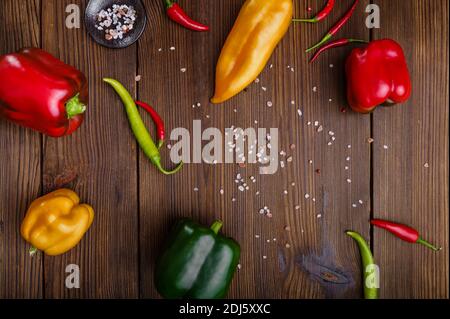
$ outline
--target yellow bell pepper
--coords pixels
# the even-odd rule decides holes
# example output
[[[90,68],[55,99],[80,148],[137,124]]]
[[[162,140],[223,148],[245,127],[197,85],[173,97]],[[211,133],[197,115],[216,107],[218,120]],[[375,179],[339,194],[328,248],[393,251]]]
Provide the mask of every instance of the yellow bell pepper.
[[[80,200],[76,193],[67,189],[59,189],[33,201],[28,210],[21,226],[21,234],[23,238],[37,249],[43,251],[48,255],[59,255],[64,253],[76,246],[93,222],[94,212],[91,206],[84,204],[79,204]]]
[[[262,71],[270,58],[274,50],[289,28],[292,19],[293,11],[293,4],[292,0],[247,0],[244,4],[232,29],[226,41],[219,58],[216,70],[216,87],[214,96],[211,100],[212,103],[221,103],[229,99],[240,92],[253,82]]]

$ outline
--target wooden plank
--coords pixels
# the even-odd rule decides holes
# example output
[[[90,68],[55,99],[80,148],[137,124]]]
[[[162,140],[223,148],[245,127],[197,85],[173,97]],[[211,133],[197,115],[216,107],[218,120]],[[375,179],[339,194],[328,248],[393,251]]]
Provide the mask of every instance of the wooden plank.
[[[33,199],[39,195],[41,176],[41,161],[40,134],[17,126],[0,119],[0,298],[42,298],[42,259],[38,256],[31,258],[28,254],[29,245],[21,238],[19,230],[21,222],[29,205]],[[40,1],[34,0],[15,1],[11,0],[0,1],[0,10],[3,16],[0,20],[0,30],[7,30],[0,33],[0,55],[16,51],[22,47],[31,46],[36,47],[40,45]]]
[[[415,226],[428,240],[443,246],[443,251],[434,253],[418,245],[412,246],[399,240],[382,230],[374,229],[374,241],[375,255],[381,268],[381,296],[385,298],[449,298],[448,263],[448,121],[449,117],[448,100],[448,16],[449,2],[444,0],[426,1],[412,1],[390,0],[379,2],[382,13],[382,27],[374,32],[375,39],[390,38],[397,40],[405,50],[413,82],[413,94],[406,105],[377,110],[374,115],[374,213],[376,217],[394,220]],[[388,145],[388,150],[383,149],[383,145]],[[424,167],[427,162],[430,168]]]
[[[110,87],[102,83],[102,77],[113,77],[119,80],[134,93],[135,89],[136,45],[122,50],[109,50],[94,43],[88,36],[84,28],[78,29],[65,29],[65,9],[68,4],[78,4],[84,13],[86,1],[54,0],[43,2],[43,30],[53,30],[43,34],[43,48],[70,64],[84,71],[90,82],[90,99],[85,122],[77,132],[69,137],[61,139],[44,139],[44,168],[45,190],[50,191],[53,186],[51,181],[62,175],[74,177],[67,184],[79,194],[83,202],[91,203],[97,215],[90,230],[78,246],[62,256],[45,258],[45,295],[49,298],[75,297],[88,298],[136,298],[138,294],[138,223],[136,160],[135,142],[132,136],[121,102]],[[64,285],[66,276],[65,267],[71,263],[79,265],[81,274],[80,289],[66,289]]]
[[[187,31],[169,21],[165,16],[160,2],[145,1],[151,24],[140,43],[139,50],[139,73],[143,76],[139,86],[139,97],[155,106],[165,119],[169,133],[174,127],[185,127],[192,132],[193,120],[202,119],[202,128],[217,127],[223,132],[226,127],[280,128],[280,147],[294,160],[289,163],[284,159],[286,166],[274,175],[259,176],[257,164],[240,168],[235,164],[200,165],[188,164],[177,176],[165,177],[158,173],[140,152],[140,217],[141,297],[149,298],[158,296],[153,283],[153,267],[170,227],[179,217],[188,216],[208,225],[217,217],[225,221],[224,233],[237,239],[242,245],[241,267],[233,283],[229,298],[297,298],[332,297],[348,298],[361,296],[359,254],[354,244],[343,232],[348,228],[356,229],[369,238],[370,190],[370,148],[364,141],[370,134],[370,118],[350,113],[341,114],[340,109],[345,103],[343,72],[344,59],[350,48],[333,51],[311,67],[303,51],[307,45],[317,41],[348,8],[352,1],[343,1],[324,24],[313,26],[293,26],[272,57],[258,84],[252,84],[247,90],[223,105],[215,106],[208,103],[214,88],[215,66],[220,50],[241,6],[243,1],[213,1],[201,0],[181,3],[187,12],[196,12],[195,17],[211,25],[211,32],[204,34]],[[355,16],[340,34],[368,39],[369,31],[360,27],[364,20],[364,0]],[[234,180],[239,172],[250,186],[250,191],[240,193]],[[274,218],[261,217],[257,212],[264,206],[269,206]],[[304,3],[296,4],[296,17],[308,14]],[[325,127],[322,133],[316,133],[315,120]],[[331,140],[330,131],[334,132],[336,140],[331,147],[326,144]],[[360,199],[365,203],[355,208],[351,206]],[[256,176],[256,184],[250,182],[249,176]],[[304,115],[300,118],[296,112],[299,107]],[[163,151],[168,166],[168,149]],[[191,108],[195,103],[201,103],[201,107]],[[270,108],[266,105],[269,101],[274,105]],[[353,183],[347,184],[347,178],[351,178]],[[305,199],[305,193],[311,194],[309,199]],[[295,150],[290,149],[290,144],[295,144]],[[314,173],[319,168],[322,174]],[[180,68],[188,69],[184,74]]]

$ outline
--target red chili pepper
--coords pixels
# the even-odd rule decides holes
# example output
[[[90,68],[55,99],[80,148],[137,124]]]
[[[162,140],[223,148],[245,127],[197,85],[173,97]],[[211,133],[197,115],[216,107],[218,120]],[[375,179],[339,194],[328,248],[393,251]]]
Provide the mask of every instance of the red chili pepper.
[[[350,43],[358,42],[361,43],[366,43],[368,42],[363,40],[351,39],[344,38],[329,43],[323,46],[316,52],[312,58],[311,57],[310,63],[314,62],[323,52],[333,48],[344,46]]]
[[[352,6],[344,16],[333,26],[320,42],[305,51],[309,52],[316,48],[321,46],[329,40],[330,40],[332,36],[338,32],[347,22],[350,19],[354,12],[358,3],[359,3],[359,0],[355,0]]]
[[[316,23],[324,19],[329,15],[333,8],[335,3],[335,0],[328,0],[328,1],[326,5],[323,10],[318,13],[314,18],[308,19],[294,19],[291,21],[296,22],[315,23]]]
[[[164,142],[165,134],[164,122],[160,116],[151,106],[146,103],[140,101],[136,101],[136,104],[141,107],[145,109],[150,115],[152,119],[156,126],[157,134],[157,140],[158,138],[157,145],[159,150],[162,146]]]
[[[201,32],[209,30],[209,27],[205,25],[191,19],[181,7],[177,4],[170,0],[165,0],[166,12],[171,20],[183,26],[188,29]]]
[[[383,220],[375,219],[371,220],[371,224],[375,226],[386,230],[390,232],[397,237],[407,242],[412,243],[416,243],[421,244],[435,251],[441,250],[441,248],[436,248],[435,246],[424,240],[420,237],[418,231],[410,227],[405,225]]]
[[[372,111],[379,105],[389,105],[406,102],[410,96],[412,90],[411,81],[404,53],[402,47],[395,41],[387,39],[370,42],[366,47],[353,49],[348,58],[347,58],[345,67],[347,82],[347,95],[348,103],[354,111],[361,113],[368,113]]]
[[[2,81],[0,88],[0,116],[18,124],[35,130],[53,137],[59,137],[71,134],[81,125],[88,100],[88,87],[86,77],[79,71],[73,67],[64,63],[43,50],[36,48],[27,48],[14,53],[0,56],[0,77]]]

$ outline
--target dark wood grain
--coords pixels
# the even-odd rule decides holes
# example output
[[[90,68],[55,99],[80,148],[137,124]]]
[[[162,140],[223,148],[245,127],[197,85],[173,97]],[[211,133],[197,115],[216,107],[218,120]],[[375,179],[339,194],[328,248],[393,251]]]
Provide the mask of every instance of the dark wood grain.
[[[303,49],[319,40],[350,6],[353,0],[341,0],[328,19],[317,25],[292,25],[259,78],[242,93],[222,105],[209,104],[214,89],[215,66],[222,46],[244,1],[215,0],[179,1],[181,6],[195,18],[212,26],[209,33],[193,33],[173,23],[165,16],[162,1],[144,0],[148,17],[147,29],[137,44],[122,50],[105,49],[94,43],[83,28],[69,30],[64,26],[66,5],[76,3],[83,13],[87,0],[1,0],[0,5],[4,18],[0,20],[0,54],[13,51],[23,46],[40,46],[64,61],[80,69],[89,77],[90,101],[85,122],[70,138],[50,139],[0,120],[0,298],[159,298],[153,282],[154,265],[171,226],[179,217],[190,217],[206,225],[219,218],[224,221],[223,233],[238,240],[242,249],[241,265],[231,286],[229,298],[362,298],[360,255],[355,244],[343,231],[350,229],[360,232],[370,242],[381,271],[381,296],[385,298],[448,298],[448,7],[448,1],[394,0],[377,1],[382,11],[382,29],[371,31],[365,27],[365,8],[370,0],[361,1],[354,16],[337,36],[367,39],[389,37],[397,40],[405,49],[413,80],[414,92],[408,104],[387,109],[382,108],[367,116],[340,110],[346,106],[344,62],[352,47],[340,48],[325,54],[311,66]],[[259,165],[216,164],[187,164],[179,174],[168,177],[159,173],[136,145],[120,100],[101,79],[106,76],[118,79],[138,98],[151,104],[164,118],[169,136],[172,129],[183,126],[192,132],[193,120],[202,120],[202,128],[255,127],[279,129],[280,147],[288,155],[279,157],[286,165],[273,175],[259,175]],[[59,257],[27,256],[28,245],[19,237],[19,226],[28,205],[36,197],[63,185],[73,189],[96,210],[93,226],[77,247]],[[368,221],[373,216],[396,220],[416,226],[428,239],[443,246],[444,250],[438,254],[401,242],[385,232],[370,228]],[[65,289],[66,265],[79,264],[81,272],[81,289]],[[325,1],[296,1],[295,16],[302,17],[319,10]],[[246,192],[239,192],[234,181],[239,172],[251,188]],[[170,168],[169,149],[162,149],[164,165]],[[269,218],[257,212],[268,205],[273,216]],[[153,134],[153,125],[149,116],[142,112],[144,120]],[[366,141],[369,136],[376,140],[371,146]]]
[[[41,138],[39,134],[28,129],[21,128],[0,119],[0,298],[41,298],[43,293],[42,282],[42,260],[39,255],[32,258],[28,255],[29,245],[22,239],[19,232],[20,224],[31,201],[40,194],[41,174],[41,149],[40,144]],[[18,50],[23,47],[40,45],[40,1],[32,0],[17,1],[11,0],[6,0],[0,2],[0,11],[4,17],[0,21],[0,55]]]
[[[192,120],[201,119],[203,128],[216,127],[222,131],[231,126],[244,128],[252,127],[279,128],[281,150],[288,154],[282,159],[286,165],[273,175],[259,175],[258,166],[253,164],[241,169],[237,164],[207,165],[187,165],[179,175],[166,177],[159,174],[142,154],[140,158],[140,175],[141,293],[143,297],[157,297],[153,282],[153,265],[170,227],[177,218],[187,216],[209,225],[217,217],[224,221],[224,233],[237,239],[242,245],[241,267],[232,286],[230,297],[271,298],[357,297],[361,294],[359,273],[358,254],[350,239],[343,234],[346,228],[357,229],[369,237],[370,181],[370,148],[364,141],[370,134],[370,118],[339,111],[346,102],[343,93],[342,63],[349,49],[337,51],[325,56],[319,63],[309,66],[303,50],[318,39],[345,11],[352,1],[345,1],[322,26],[292,25],[288,33],[274,53],[258,84],[252,84],[247,90],[223,105],[213,105],[208,102],[214,91],[215,65],[225,38],[232,26],[243,1],[218,1],[212,6],[209,1],[183,2],[187,12],[198,12],[196,19],[210,23],[211,32],[204,34],[192,33],[172,23],[162,14],[163,8],[159,2],[147,1],[150,25],[139,45],[139,73],[143,75],[139,87],[139,97],[154,105],[166,119],[168,128],[185,127],[192,131]],[[341,33],[366,38],[370,37],[368,30],[361,28],[364,6],[360,6],[357,15],[361,18],[352,20]],[[247,192],[238,192],[235,182],[237,172],[244,176],[251,189]],[[262,217],[257,211],[267,205],[273,213],[273,218]],[[296,6],[296,16],[307,15],[306,4]],[[319,121],[324,128],[323,132],[318,133],[314,121]],[[336,140],[331,147],[326,144],[331,140],[330,131],[334,132]],[[352,206],[359,199],[364,200],[364,205]],[[250,181],[249,176],[257,177],[255,185]],[[191,108],[195,103],[202,103],[199,108]],[[298,117],[298,108],[304,113],[303,117]],[[269,100],[274,104],[270,109],[266,104]],[[344,281],[334,282],[334,276]],[[353,183],[347,184],[347,178],[351,178]],[[294,161],[286,162],[291,155]],[[352,162],[345,161],[349,155]],[[184,74],[180,68],[188,69]]]
[[[397,40],[403,47],[408,60],[413,84],[413,94],[407,104],[390,108],[377,110],[374,114],[374,216],[395,220],[417,227],[425,238],[443,247],[441,252],[435,253],[418,245],[414,246],[400,241],[383,231],[374,230],[374,245],[375,255],[381,268],[382,289],[381,296],[385,298],[449,298],[448,259],[448,207],[448,123],[449,117],[448,74],[448,1],[412,1],[392,0],[380,2],[383,20],[382,28],[373,33],[376,39],[388,37]],[[382,146],[386,144],[389,148],[385,150]]]
[[[92,227],[77,247],[64,255],[53,258],[45,258],[45,296],[49,298],[77,297],[88,298],[134,298],[138,296],[138,239],[137,179],[135,142],[130,132],[122,104],[111,88],[102,82],[102,77],[113,77],[121,81],[131,92],[135,92],[136,45],[120,51],[111,50],[98,46],[89,38],[84,29],[65,29],[65,9],[68,4],[75,3],[84,11],[86,1],[43,1],[43,16],[42,25],[44,30],[54,30],[43,34],[42,47],[66,62],[82,70],[89,78],[90,99],[86,118],[82,127],[72,136],[60,139],[44,138],[44,177],[51,179],[65,172],[72,174],[75,178],[68,186],[79,194],[82,201],[92,205],[96,214]],[[81,278],[80,289],[66,289],[64,285],[66,276],[65,267],[71,263],[79,265]]]

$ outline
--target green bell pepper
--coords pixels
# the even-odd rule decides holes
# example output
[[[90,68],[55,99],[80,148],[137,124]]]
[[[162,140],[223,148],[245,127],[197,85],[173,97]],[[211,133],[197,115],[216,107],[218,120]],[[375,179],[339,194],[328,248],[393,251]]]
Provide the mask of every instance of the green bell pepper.
[[[203,227],[189,219],[183,219],[175,226],[170,235],[166,247],[157,262],[155,274],[155,282],[157,290],[164,298],[173,299],[216,299],[225,297],[238,264],[240,255],[240,246],[235,240],[217,234],[222,226],[222,221],[217,221],[209,228]]]

